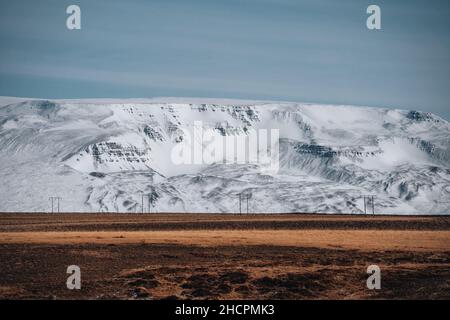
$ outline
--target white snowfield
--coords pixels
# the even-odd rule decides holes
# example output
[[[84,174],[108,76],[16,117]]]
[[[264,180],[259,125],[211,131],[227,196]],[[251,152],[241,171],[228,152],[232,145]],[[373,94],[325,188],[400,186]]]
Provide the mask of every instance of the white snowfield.
[[[323,105],[281,102],[181,98],[58,100],[44,100],[4,97],[0,101],[0,212],[39,212],[52,210],[49,197],[61,196],[61,212],[142,212],[158,212],[239,212],[239,194],[243,194],[241,206],[243,212],[247,212],[247,198],[249,213],[364,213],[363,195],[374,195],[374,214],[450,214],[450,126],[447,121],[432,114],[422,112],[363,107]],[[244,137],[252,130],[279,129],[279,171],[275,174],[267,174],[254,163],[242,164],[218,162],[206,165],[176,165],[171,158],[171,151],[186,138],[185,134],[200,120],[204,130],[210,129],[224,137]],[[366,213],[372,213],[372,202],[366,204]]]

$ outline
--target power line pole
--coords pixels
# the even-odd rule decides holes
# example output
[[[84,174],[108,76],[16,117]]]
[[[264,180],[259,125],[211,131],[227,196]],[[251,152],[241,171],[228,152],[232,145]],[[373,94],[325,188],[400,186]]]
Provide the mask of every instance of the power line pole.
[[[374,197],[372,194],[372,213],[374,216]]]
[[[54,198],[53,197],[49,197],[49,198],[51,201],[51,212],[53,215],[54,212],[54,208],[53,210],[54,206]]]
[[[247,216],[249,212],[249,194],[246,194],[246,200],[247,204],[246,202],[247,206]]]
[[[375,200],[375,196],[373,195],[364,195],[364,212],[366,215],[368,210],[370,214],[370,210],[371,210],[373,215],[375,214],[374,206]]]
[[[366,196],[365,195],[363,196],[364,202],[364,212],[366,215]]]
[[[57,203],[57,213],[60,213],[60,200],[63,198],[56,196],[52,196],[48,198],[51,200],[51,208],[52,206],[51,212],[53,215],[54,211],[54,203],[56,199]]]
[[[239,193],[239,214],[242,214],[241,207],[241,193]]]
[[[60,213],[60,200],[63,198],[59,197],[56,197],[58,205],[57,210],[58,213]]]

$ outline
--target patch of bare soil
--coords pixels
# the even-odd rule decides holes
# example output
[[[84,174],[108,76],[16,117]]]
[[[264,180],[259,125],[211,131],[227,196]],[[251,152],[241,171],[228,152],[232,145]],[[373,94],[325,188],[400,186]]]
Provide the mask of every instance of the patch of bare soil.
[[[384,217],[289,215],[242,216],[232,215],[187,215],[173,214],[139,215],[69,214],[57,216],[38,214],[0,214],[0,299],[417,299],[450,299],[450,217]],[[373,263],[381,267],[381,290],[370,290],[366,288],[367,267]],[[81,267],[82,290],[68,290],[66,286],[68,265],[77,265]]]
[[[366,252],[355,250],[305,248],[295,247],[261,246],[238,247],[234,246],[220,247],[205,247],[174,245],[72,245],[46,245],[9,244],[0,246],[0,289],[0,297],[4,299],[149,299],[358,299],[374,298],[403,299],[450,299],[450,253],[388,251]],[[72,264],[80,265],[82,272],[82,290],[67,290],[65,284],[67,276],[66,267]],[[382,289],[374,291],[366,289],[367,265],[379,264],[382,271]],[[97,252],[100,254],[86,254],[86,252]]]

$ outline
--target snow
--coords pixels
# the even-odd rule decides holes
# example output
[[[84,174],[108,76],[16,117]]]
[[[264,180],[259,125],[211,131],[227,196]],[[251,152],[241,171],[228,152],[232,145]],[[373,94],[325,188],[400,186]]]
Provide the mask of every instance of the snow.
[[[250,212],[288,212],[363,213],[362,194],[376,194],[376,213],[391,214],[448,214],[450,205],[450,125],[446,121],[432,115],[416,119],[408,118],[408,111],[377,108],[280,102],[184,98],[54,100],[48,103],[44,100],[3,97],[0,101],[0,190],[0,211],[40,211],[49,210],[49,196],[62,196],[61,210],[78,212],[93,211],[140,211],[141,194],[154,194],[156,198],[150,207],[155,211],[208,212],[238,212],[238,193],[251,193]],[[280,169],[277,174],[267,175],[260,164],[249,163],[178,165],[171,160],[171,153],[188,131],[192,132],[195,122],[201,123],[203,131],[211,129],[218,138],[224,133],[229,137],[245,137],[249,131],[277,129],[280,134]]]

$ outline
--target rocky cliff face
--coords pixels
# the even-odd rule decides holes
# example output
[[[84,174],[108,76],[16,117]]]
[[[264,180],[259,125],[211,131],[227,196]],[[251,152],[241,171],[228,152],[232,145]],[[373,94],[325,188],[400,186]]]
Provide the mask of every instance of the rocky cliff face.
[[[249,212],[276,212],[363,213],[363,195],[375,195],[375,212],[382,214],[450,214],[450,126],[448,122],[429,113],[361,107],[316,105],[289,103],[266,103],[228,102],[200,103],[128,101],[35,101],[31,100],[0,107],[0,211],[49,211],[49,196],[62,196],[61,208],[65,211],[141,211],[144,197],[144,211],[235,212],[239,211],[239,193],[249,195]],[[275,129],[279,131],[279,171],[269,174],[256,163],[215,161],[211,163],[175,164],[171,156],[175,147],[197,137],[188,135],[199,122],[202,132],[211,131],[213,136],[228,138],[248,138],[252,132]],[[202,148],[208,147],[208,142],[201,140]]]

